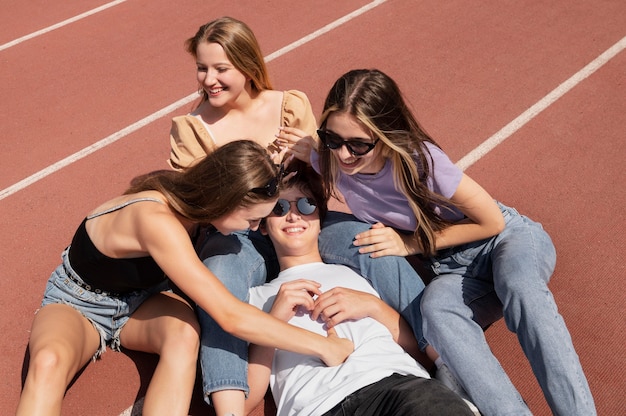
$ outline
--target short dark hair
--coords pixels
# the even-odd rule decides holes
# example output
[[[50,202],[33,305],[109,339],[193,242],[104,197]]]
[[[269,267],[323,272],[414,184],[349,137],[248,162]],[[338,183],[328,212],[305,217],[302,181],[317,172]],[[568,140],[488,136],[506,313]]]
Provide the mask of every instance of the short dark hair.
[[[296,159],[291,161],[285,171],[285,176],[289,175],[289,173],[296,172],[294,176],[288,179],[282,186],[282,190],[288,189],[293,187],[297,188],[307,195],[311,197],[315,200],[321,222],[323,222],[328,211],[327,202],[325,195],[321,177],[310,165],[305,162]]]

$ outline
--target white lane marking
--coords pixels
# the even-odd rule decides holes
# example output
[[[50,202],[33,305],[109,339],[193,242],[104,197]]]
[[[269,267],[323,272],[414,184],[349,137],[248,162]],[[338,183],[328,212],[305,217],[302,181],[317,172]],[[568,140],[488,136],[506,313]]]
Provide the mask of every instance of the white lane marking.
[[[195,92],[162,109],[91,145],[55,163],[0,191],[0,200],[5,198],[25,188],[59,170],[111,144],[145,126],[173,111],[191,102],[199,96]],[[318,30],[288,45],[269,55],[265,59],[267,63],[314,39],[343,24],[369,10],[385,2],[387,0],[376,0],[340,18]]]
[[[98,7],[63,21],[40,30],[21,37],[0,46],[0,51],[4,50],[28,40],[42,35],[92,15],[124,2],[128,0],[116,0]]]
[[[544,97],[513,120],[458,161],[456,165],[463,170],[465,170],[475,163],[513,134],[523,126],[561,97],[593,73],[626,48],[626,37],[624,37],[610,48],[557,87]]]

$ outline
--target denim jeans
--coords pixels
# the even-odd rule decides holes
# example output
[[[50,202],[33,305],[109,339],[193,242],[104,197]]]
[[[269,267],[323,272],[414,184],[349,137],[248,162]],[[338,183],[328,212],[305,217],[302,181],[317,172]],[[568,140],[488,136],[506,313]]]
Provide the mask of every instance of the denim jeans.
[[[443,416],[470,416],[474,414],[461,398],[436,379],[427,379],[409,375],[394,374],[359,390],[350,395],[323,416],[378,416],[383,415],[406,416],[424,415]]]
[[[199,252],[200,257],[209,270],[211,270],[233,295],[242,301],[247,302],[249,288],[264,284],[268,279],[276,276],[278,272],[278,263],[270,240],[258,231],[241,231],[226,236],[214,231],[209,231]],[[201,331],[200,363],[201,367],[205,400],[210,403],[210,392],[233,389],[248,392],[247,373],[248,343],[224,331],[210,315],[198,307],[198,315]]]
[[[370,225],[358,221],[351,215],[338,212],[329,212],[324,222],[319,239],[319,246],[322,259],[327,263],[347,265],[365,277],[379,293],[384,301],[400,312],[412,327],[417,339],[422,338],[422,324],[419,306],[424,285],[417,273],[403,257],[390,256],[374,259],[366,254],[360,254],[352,242],[356,234],[370,228]],[[246,231],[225,236],[214,232],[209,234],[199,252],[200,257],[208,268],[220,279],[233,295],[243,301],[248,301],[248,288],[263,284],[278,274],[278,263],[270,241],[259,233]],[[207,313],[199,308],[198,313],[202,330],[200,356],[205,400],[210,403],[210,394],[215,391],[230,389],[249,391],[247,383],[247,343],[223,331]]]
[[[500,204],[506,223],[505,231],[492,238],[441,251],[432,260],[435,274],[452,274],[438,277],[430,283],[423,294],[422,309],[425,339],[441,354],[443,360],[457,377],[483,415],[531,415],[530,411],[488,346],[482,329],[503,316],[508,329],[515,333],[554,415],[596,415],[595,407],[588,384],[564,321],[558,311],[553,297],[547,285],[555,266],[556,253],[550,238],[540,225],[521,215],[513,209]]]

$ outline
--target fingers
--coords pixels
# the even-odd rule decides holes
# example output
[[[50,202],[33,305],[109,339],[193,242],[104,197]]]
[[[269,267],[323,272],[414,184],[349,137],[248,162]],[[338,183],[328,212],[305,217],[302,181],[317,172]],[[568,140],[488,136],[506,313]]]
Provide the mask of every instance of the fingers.
[[[369,315],[368,309],[371,301],[371,295],[364,292],[354,290],[340,287],[336,287],[320,295],[315,301],[315,305],[311,313],[311,317],[317,320],[319,316],[330,328],[346,320],[356,320],[361,319]]]
[[[354,239],[353,244],[360,247],[359,252],[363,254],[369,254],[374,258],[389,255],[404,256],[408,255],[406,247],[402,238],[394,228],[387,227],[380,223],[376,223],[367,231],[357,234]]]
[[[271,310],[272,315],[282,320],[287,321],[297,313],[298,308],[302,308],[308,311],[312,310],[315,306],[313,297],[320,294],[319,283],[309,280],[302,279],[282,284],[277,294]]]
[[[338,335],[335,328],[334,327],[331,327],[327,328],[327,335],[330,337],[337,337]]]
[[[275,136],[279,142],[284,142],[293,144],[305,137],[310,135],[302,130],[292,127],[281,126],[283,127],[279,127],[279,132]]]
[[[296,158],[307,163],[309,162],[311,153],[316,146],[314,138],[302,130],[291,127],[280,127],[278,133],[275,135],[276,139],[273,143],[273,146],[277,148],[285,151]]]
[[[299,290],[304,291],[311,292],[316,295],[320,295],[321,293],[320,288],[321,284],[315,281],[306,279],[300,279],[288,282],[282,284],[278,292],[285,290]]]

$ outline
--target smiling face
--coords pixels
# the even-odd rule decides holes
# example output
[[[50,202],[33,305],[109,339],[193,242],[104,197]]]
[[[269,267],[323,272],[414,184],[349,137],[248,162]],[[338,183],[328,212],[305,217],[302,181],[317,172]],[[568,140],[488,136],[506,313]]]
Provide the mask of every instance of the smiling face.
[[[249,87],[248,78],[231,63],[227,57],[225,52],[221,45],[217,43],[202,42],[197,46],[196,53],[197,77],[198,82],[207,94],[210,104],[214,107],[221,107],[230,102],[235,102],[242,92],[246,92]]]
[[[340,170],[347,175],[353,175],[357,173],[370,174],[378,173],[384,166],[385,160],[380,154],[382,147],[382,143],[377,143],[373,150],[362,156],[355,156],[343,145],[336,149],[330,151],[333,157],[337,160]],[[341,137],[344,141],[348,140],[352,142],[359,141],[366,143],[374,143],[375,139],[371,135],[369,131],[351,114],[340,112],[330,113],[325,124],[325,129]]]
[[[300,198],[310,198],[312,195],[307,195],[297,187],[292,187],[281,191],[280,198],[290,202],[289,212],[283,216],[272,214],[266,218],[264,229],[273,242],[282,269],[304,263],[321,261],[318,249],[318,238],[320,231],[319,209],[314,210],[311,214],[306,215],[299,212],[296,201]]]
[[[277,201],[273,201],[253,205],[249,207],[240,207],[228,214],[211,221],[211,223],[221,234],[226,235],[230,234],[236,231],[241,231],[249,229],[253,230],[257,230],[262,219],[267,216],[275,205]]]

